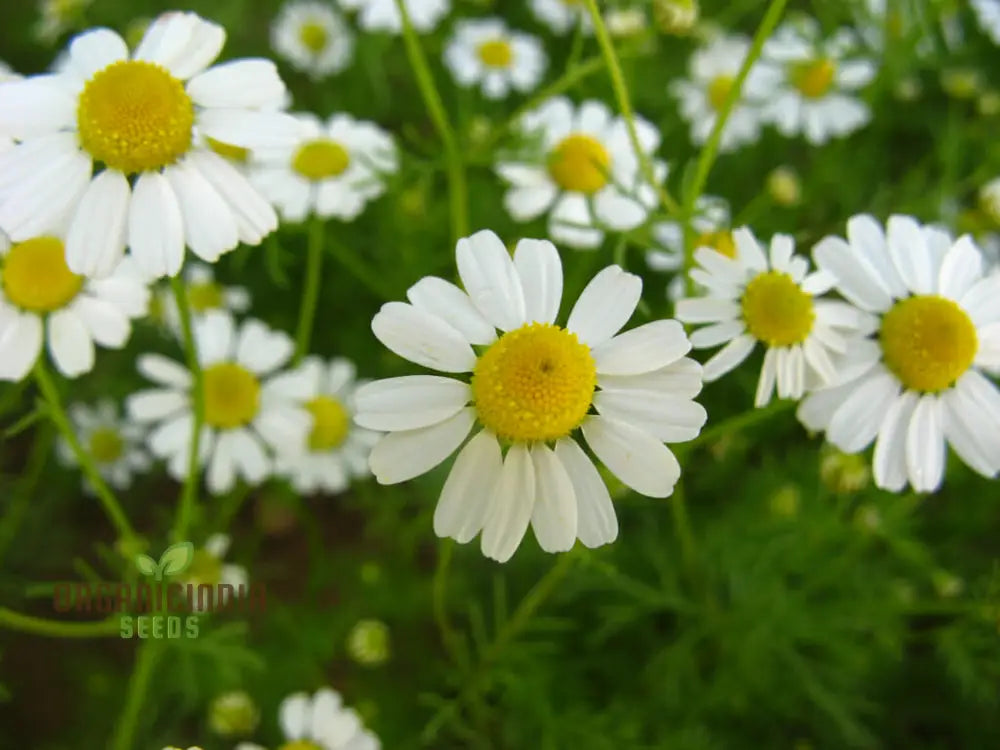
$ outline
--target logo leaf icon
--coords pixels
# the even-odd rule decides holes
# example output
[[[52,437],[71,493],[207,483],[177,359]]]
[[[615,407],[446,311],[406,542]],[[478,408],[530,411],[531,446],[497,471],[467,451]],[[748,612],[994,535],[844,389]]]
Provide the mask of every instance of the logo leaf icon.
[[[161,556],[159,562],[157,573],[158,573],[157,580],[161,579],[165,575],[176,575],[182,573],[192,564],[194,553],[193,543],[189,542],[180,542],[167,548]]]
[[[157,571],[157,564],[154,559],[144,554],[138,554],[134,559],[136,566],[140,573],[147,576],[155,575]]]

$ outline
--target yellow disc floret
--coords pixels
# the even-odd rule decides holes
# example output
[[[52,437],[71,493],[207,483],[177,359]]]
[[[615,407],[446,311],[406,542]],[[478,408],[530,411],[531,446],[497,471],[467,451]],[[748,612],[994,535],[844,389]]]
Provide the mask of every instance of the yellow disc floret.
[[[315,452],[323,452],[339,447],[347,437],[350,426],[350,418],[347,411],[339,401],[328,396],[321,395],[306,403],[306,408],[313,417],[313,425],[308,441],[310,449]]]
[[[232,429],[248,423],[256,416],[259,407],[260,393],[260,383],[254,374],[238,364],[226,362],[210,366],[204,372],[204,408],[206,424],[221,429]]]
[[[38,237],[13,245],[3,260],[1,274],[4,294],[10,302],[23,309],[41,313],[53,311],[66,306],[74,299],[83,286],[84,278],[71,272],[66,262],[63,241],[53,237]]]
[[[741,302],[743,317],[749,331],[754,337],[770,346],[783,347],[803,343],[811,331],[815,317],[812,297],[802,290],[787,273],[776,271],[768,271],[760,274],[750,281],[745,290]]]
[[[88,445],[91,456],[99,463],[104,464],[116,462],[121,456],[124,448],[124,442],[117,431],[109,427],[103,427],[94,430],[89,437]]]
[[[341,144],[329,139],[317,139],[306,143],[299,147],[293,158],[292,166],[295,171],[307,179],[317,181],[337,176],[343,173],[350,164],[350,155],[347,149]]]
[[[696,238],[695,247],[708,247],[725,256],[731,259],[736,259],[737,255],[737,247],[730,230],[717,230],[703,233]]]
[[[885,364],[899,379],[907,389],[924,392],[936,392],[949,388],[971,365],[977,353],[978,343],[976,328],[968,315],[954,301],[935,295],[913,296],[897,303],[883,316],[880,338]]]
[[[512,48],[509,42],[503,39],[494,39],[481,44],[478,49],[478,53],[481,60],[486,66],[494,68],[506,68],[510,66],[513,56]]]
[[[725,75],[719,75],[711,80],[707,88],[707,96],[710,106],[717,111],[721,110],[732,88],[735,79],[733,76]]]
[[[607,184],[611,161],[610,156],[602,144],[591,136],[582,134],[571,134],[558,143],[551,153],[548,162],[548,169],[554,181],[565,190],[590,194],[598,191]]]
[[[790,79],[793,86],[804,96],[808,98],[820,98],[826,95],[832,87],[836,73],[836,67],[833,61],[826,59],[818,59],[813,61],[795,64],[790,71]]]
[[[311,21],[302,24],[299,30],[299,38],[301,42],[308,50],[314,54],[320,53],[327,47],[329,36],[326,28],[321,24],[315,21]]]
[[[481,423],[502,438],[517,441],[551,441],[567,435],[580,424],[590,408],[596,383],[596,367],[589,348],[577,340],[576,335],[555,325],[532,323],[505,334],[477,360],[471,384],[476,408]]]
[[[81,145],[94,159],[126,174],[158,169],[171,164],[187,152],[191,144],[194,111],[193,104],[182,83],[161,66],[146,61],[130,60],[116,62],[99,71],[86,84],[78,100],[77,119]]]
[[[187,296],[189,304],[194,311],[200,313],[215,309],[220,309],[224,307],[224,292],[222,287],[214,282],[197,282],[189,285],[187,289]]]

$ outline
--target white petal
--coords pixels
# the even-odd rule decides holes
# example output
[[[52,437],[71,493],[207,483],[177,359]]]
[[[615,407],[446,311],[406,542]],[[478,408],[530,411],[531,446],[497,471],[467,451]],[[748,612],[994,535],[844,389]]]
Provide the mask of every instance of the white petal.
[[[217,65],[191,78],[186,87],[187,92],[196,104],[207,107],[262,108],[281,98],[286,89],[273,62],[263,59],[239,59]]]
[[[698,348],[707,348],[714,347],[729,341],[745,332],[745,324],[740,320],[730,320],[709,325],[692,332],[690,340],[693,347]]]
[[[473,437],[459,453],[443,487],[433,518],[434,533],[440,537],[450,537],[463,544],[475,537],[482,529],[489,514],[493,487],[497,484],[502,466],[501,450],[496,438],[484,429]]]
[[[890,406],[880,426],[873,456],[873,472],[876,485],[880,488],[895,492],[901,491],[907,482],[906,445],[910,422],[919,397],[915,392],[907,391],[898,396]]]
[[[68,128],[76,124],[76,103],[71,93],[58,77],[53,75],[41,75],[0,83],[0,132],[17,140],[27,140]]]
[[[38,315],[27,313],[11,315],[9,319],[4,319],[0,312],[0,380],[19,381],[26,377],[40,354],[43,342],[42,320]]]
[[[687,323],[713,323],[741,319],[742,311],[739,303],[730,299],[719,299],[712,297],[682,299],[677,302],[675,314],[678,320]]]
[[[1000,469],[1000,432],[991,421],[989,412],[981,408],[975,399],[960,385],[942,394],[941,401],[944,434],[947,440],[958,455],[968,466],[986,477],[994,478]]]
[[[177,198],[183,219],[185,241],[192,251],[204,260],[214,263],[222,254],[235,248],[238,243],[238,231],[233,213],[219,194],[196,168],[183,161],[169,167],[164,171]]]
[[[848,394],[841,406],[833,416],[827,429],[827,439],[845,453],[855,453],[866,447],[875,437],[890,406],[900,392],[900,383],[883,368],[878,368],[870,375],[858,381]]]
[[[69,309],[54,311],[47,319],[48,349],[57,368],[67,377],[72,378],[89,371],[93,369],[95,354],[93,340],[81,318]]]
[[[476,357],[470,345],[460,333],[437,317],[409,304],[397,302],[390,302],[383,305],[372,321],[372,329],[375,335],[385,346],[398,355],[417,364],[444,372],[469,372],[475,367]]]
[[[85,192],[75,213],[66,237],[66,261],[71,271],[90,277],[101,278],[111,275],[123,256],[125,247],[125,234],[131,190],[127,179],[123,174],[111,169],[106,169],[93,179]]]
[[[235,431],[224,431],[220,434],[210,458],[206,472],[206,485],[210,493],[217,496],[228,493],[234,486],[236,481],[236,467],[234,455],[235,448],[234,443]]]
[[[934,492],[939,488],[943,479],[946,454],[940,404],[936,395],[926,393],[918,402],[913,413],[906,436],[906,464],[911,485],[916,492]]]
[[[154,62],[166,68],[177,78],[185,80],[202,71],[216,59],[225,41],[225,32],[223,28],[190,12],[170,11],[159,16],[151,23],[134,55],[136,59]]]
[[[250,319],[242,324],[238,336],[235,357],[238,362],[257,375],[266,375],[287,363],[294,351],[294,344],[289,336],[283,331],[272,330],[258,320]]]
[[[657,320],[620,334],[593,349],[593,355],[598,373],[614,375],[637,375],[659,369],[681,358],[691,350],[691,345],[680,323],[674,320]]]
[[[577,505],[578,526],[577,533],[580,540],[586,547],[593,548],[615,541],[618,534],[618,523],[614,507],[607,488],[598,471],[581,447],[572,438],[565,438],[558,441],[555,448],[556,455],[562,463],[572,483]]]
[[[643,390],[668,393],[685,398],[693,398],[699,394],[702,388],[702,366],[697,362],[689,358],[682,359],[656,371],[634,376],[598,375],[598,383],[604,390]]]
[[[189,155],[188,160],[217,192],[230,208],[236,223],[239,241],[251,245],[258,245],[264,237],[276,229],[278,225],[278,218],[273,208],[244,175],[221,156],[206,150],[196,150]]]
[[[303,739],[306,735],[310,713],[310,705],[309,696],[305,693],[296,693],[285,698],[279,706],[279,722],[286,739],[292,740]]]
[[[414,306],[439,318],[460,333],[469,343],[481,345],[489,344],[496,340],[496,330],[483,316],[473,304],[466,293],[454,284],[437,277],[429,276],[421,279],[407,291],[407,297]]]
[[[536,489],[533,465],[525,444],[517,443],[509,449],[490,499],[491,511],[485,523],[481,539],[481,549],[484,555],[501,563],[508,561],[521,542],[531,519]]]
[[[472,393],[469,385],[456,379],[429,375],[417,375],[377,380],[361,387],[355,392],[356,423],[369,429],[384,431],[412,430],[437,424],[451,417],[470,401]]]
[[[741,227],[733,230],[733,239],[737,247],[737,258],[749,268],[759,271],[766,271],[768,266],[766,257],[757,239],[747,227]]]
[[[179,391],[160,389],[152,389],[137,392],[131,395],[126,403],[128,411],[132,419],[142,422],[149,422],[158,421],[170,416],[186,408],[190,400],[188,395]]]
[[[442,462],[459,447],[469,433],[475,421],[475,411],[467,407],[445,421],[426,428],[392,433],[383,437],[374,447],[369,458],[370,468],[380,484],[395,484],[426,473]]]
[[[851,217],[847,223],[847,237],[853,251],[869,263],[881,283],[892,296],[899,298],[907,296],[908,292],[906,285],[896,269],[890,257],[886,237],[880,225],[872,216],[863,214]]]
[[[109,65],[128,57],[128,48],[124,40],[115,32],[106,28],[98,28],[77,35],[72,41],[69,47],[69,64],[72,71],[84,81],[88,80],[96,73]]]
[[[234,320],[229,313],[221,311],[210,311],[201,317],[196,319],[193,324],[194,329],[193,333],[200,363],[205,366],[232,359],[235,353],[235,345],[236,341]]]
[[[666,393],[631,389],[627,390],[600,390],[594,396],[594,405],[599,413],[616,421],[627,423],[648,433],[662,442],[685,442],[697,436],[707,420],[707,412],[701,405],[687,398]]]
[[[983,261],[982,255],[968,235],[964,235],[958,239],[945,255],[938,275],[937,294],[953,300],[960,300],[972,287],[981,278]]]
[[[127,341],[131,331],[131,327],[127,316],[115,305],[111,302],[87,295],[80,295],[71,305],[72,309],[80,318],[96,343],[107,348],[120,349]]]
[[[752,352],[757,342],[754,337],[746,334],[736,337],[709,359],[704,365],[703,375],[705,382],[712,382],[739,366]]]
[[[896,268],[907,287],[916,294],[931,294],[935,292],[936,272],[925,237],[919,224],[909,216],[894,215],[889,217],[887,224],[887,233],[889,253]]]
[[[577,537],[578,521],[578,509],[573,484],[563,464],[552,450],[542,443],[536,443],[531,450],[531,455],[535,480],[535,499],[531,517],[531,525],[540,547],[547,552],[562,552],[571,549]]]
[[[520,278],[525,306],[525,322],[553,323],[558,315],[561,300],[563,281],[563,273],[560,257],[554,245],[546,240],[521,239],[517,244],[514,256],[514,264]]]
[[[520,277],[506,248],[494,232],[483,230],[467,238],[459,239],[456,250],[457,265],[462,282],[473,303],[490,323],[502,331],[509,331],[522,325],[525,321],[525,303]]]
[[[294,117],[282,112],[233,108],[214,108],[202,111],[197,118],[198,129],[204,135],[224,143],[245,148],[251,151],[272,152],[288,149],[294,149],[302,136],[302,123]]]
[[[183,221],[179,203],[166,177],[160,172],[146,172],[139,176],[134,186],[128,220],[128,243],[135,262],[146,276],[151,279],[166,276],[177,276],[183,263],[185,246]]]
[[[623,422],[602,417],[589,416],[583,421],[582,428],[585,439],[599,459],[625,484],[641,494],[651,497],[668,497],[680,476],[680,467],[675,457],[667,447],[646,432]]]
[[[870,312],[887,310],[892,303],[892,298],[887,290],[874,275],[874,269],[858,258],[849,244],[839,237],[828,236],[822,239],[813,249],[813,256],[817,265],[838,279],[837,290],[850,302]]]
[[[757,408],[764,406],[770,401],[778,375],[778,358],[782,350],[772,347],[768,347],[765,353],[764,359],[755,394],[754,405]]]
[[[261,441],[248,430],[244,428],[230,431],[223,436],[230,440],[232,460],[238,475],[242,476],[247,483],[254,486],[263,481],[271,472],[271,461],[265,451]]]
[[[566,329],[576,334],[579,340],[593,348],[599,346],[613,337],[627,322],[632,315],[641,296],[642,284],[641,278],[625,271],[615,264],[602,270],[588,283],[571,311]]]

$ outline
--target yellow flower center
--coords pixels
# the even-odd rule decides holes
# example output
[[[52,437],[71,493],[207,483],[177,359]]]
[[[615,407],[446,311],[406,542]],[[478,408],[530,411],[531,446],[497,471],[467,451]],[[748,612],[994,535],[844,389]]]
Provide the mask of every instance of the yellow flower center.
[[[347,437],[350,426],[350,418],[346,410],[339,401],[330,397],[321,395],[313,399],[306,404],[306,408],[313,417],[313,425],[309,438],[309,448],[315,452],[324,452],[340,446]]]
[[[221,429],[232,429],[248,423],[252,420],[258,411],[260,396],[260,383],[252,373],[238,364],[225,362],[209,366],[204,373],[204,407],[206,424]]]
[[[721,110],[732,88],[734,81],[734,77],[727,75],[719,75],[711,80],[707,88],[707,96],[710,106],[717,111]]]
[[[934,295],[921,295],[898,301],[883,317],[880,334],[880,341],[886,366],[895,374],[906,388],[917,391],[935,392],[947,389],[970,367],[977,353],[978,343],[976,329],[970,318],[954,301]]]
[[[192,309],[196,312],[202,313],[209,310],[224,308],[224,290],[219,284],[212,282],[191,283],[187,289],[187,298]]]
[[[565,190],[590,194],[598,191],[607,184],[611,158],[603,145],[591,136],[582,134],[571,134],[558,143],[549,156],[548,169],[554,181]]]
[[[116,430],[104,426],[93,431],[89,438],[89,454],[99,463],[111,463],[116,461],[121,457],[124,447],[124,442]]]
[[[329,139],[318,139],[306,143],[300,147],[293,158],[292,168],[306,179],[317,181],[337,176],[344,172],[350,164],[350,155],[347,149],[339,143]]]
[[[164,68],[149,62],[129,60],[113,63],[95,74],[86,84],[79,98],[77,113],[78,127],[81,145],[96,160],[126,174],[158,169],[171,164],[189,150],[195,111],[181,81],[175,78]]]
[[[11,302],[22,309],[40,313],[53,311],[64,307],[75,298],[83,286],[84,278],[70,271],[66,263],[64,246],[61,240],[53,237],[38,237],[13,245],[3,260],[1,275],[4,294]]]
[[[311,21],[303,24],[299,30],[299,38],[302,44],[314,54],[318,54],[324,50],[328,43],[329,36],[326,28],[318,22]]]
[[[210,137],[206,137],[207,144],[211,150],[229,160],[239,163],[246,163],[249,157],[249,149],[237,146],[219,141]]]
[[[794,87],[807,98],[820,98],[827,94],[832,86],[836,72],[836,67],[833,61],[824,58],[793,65],[790,72],[790,79]]]
[[[815,317],[811,296],[804,292],[787,273],[775,271],[760,273],[746,287],[741,302],[743,316],[748,329],[754,337],[770,346],[782,347],[803,343],[811,331]]]
[[[186,582],[195,585],[203,584],[216,585],[221,581],[222,573],[222,561],[204,549],[198,549],[194,551],[191,564],[182,574]]]
[[[494,39],[481,44],[478,50],[479,57],[484,64],[490,67],[499,68],[506,68],[510,66],[513,56],[511,45],[505,39]]]
[[[323,750],[318,744],[305,740],[294,740],[284,744],[277,750]]]
[[[731,259],[736,259],[737,255],[737,247],[730,230],[717,230],[703,233],[696,238],[695,247],[708,247]]]
[[[471,384],[476,408],[481,423],[502,438],[518,441],[554,440],[567,435],[580,424],[590,408],[596,383],[596,367],[589,348],[578,340],[575,334],[551,324],[532,323],[505,334],[485,351],[476,363]]]

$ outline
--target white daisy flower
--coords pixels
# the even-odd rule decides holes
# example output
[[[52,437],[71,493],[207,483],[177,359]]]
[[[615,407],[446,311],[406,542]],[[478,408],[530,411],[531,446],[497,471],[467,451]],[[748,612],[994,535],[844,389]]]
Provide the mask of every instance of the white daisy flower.
[[[151,293],[130,259],[123,259],[110,277],[100,280],[87,279],[72,272],[68,266],[63,240],[55,236],[33,237],[10,245],[0,231],[0,380],[19,381],[27,375],[38,359],[44,341],[57,368],[65,377],[74,378],[93,369],[95,357],[95,343],[105,348],[122,349],[131,334],[131,320],[145,316]]]
[[[189,262],[184,269],[183,274],[187,301],[193,315],[199,316],[213,310],[228,311],[234,313],[245,313],[250,309],[251,299],[249,291],[243,286],[224,286],[216,281],[212,266],[195,262]],[[170,331],[180,338],[182,332],[180,314],[172,290],[168,287],[158,289],[156,294],[159,316]]]
[[[982,30],[995,44],[1000,45],[1000,3],[995,0],[970,0],[970,4],[976,16],[979,25]]]
[[[705,382],[714,381],[739,366],[760,342],[766,349],[755,397],[755,406],[760,407],[769,403],[776,386],[779,398],[800,399],[807,390],[829,382],[835,375],[833,357],[846,351],[849,337],[866,331],[871,322],[868,317],[843,302],[814,299],[829,290],[836,280],[831,274],[821,271],[810,273],[808,259],[794,255],[794,240],[788,235],[777,234],[772,238],[767,256],[750,230],[744,227],[731,233],[736,246],[735,257],[728,257],[710,248],[699,248],[694,256],[700,268],[691,269],[692,278],[708,290],[707,296],[677,301],[677,318],[684,322],[709,324],[690,335],[695,348],[707,348],[727,344],[704,365]]]
[[[839,278],[835,289],[848,301],[878,318],[877,334],[853,344],[838,366],[834,384],[809,396],[799,406],[798,417],[810,430],[825,430],[827,440],[846,453],[857,453],[875,441],[873,468],[876,485],[897,492],[908,484],[918,492],[933,492],[942,485],[947,443],[972,470],[992,479],[1000,469],[1000,391],[982,372],[1000,373],[1000,273],[984,277],[982,255],[968,235],[954,241],[946,231],[922,225],[909,216],[891,216],[884,230],[871,216],[855,216],[847,224],[847,239],[825,237],[812,251],[818,265]]]
[[[339,14],[328,4],[313,0],[292,0],[284,5],[271,26],[271,44],[275,51],[298,69],[317,79],[342,71],[350,64],[353,55],[354,45],[353,34]]]
[[[526,135],[540,135],[543,152],[532,155],[528,161],[503,161],[497,164],[497,172],[510,186],[504,197],[505,207],[516,221],[529,221],[549,210],[548,232],[553,240],[579,249],[594,249],[604,240],[605,227],[615,231],[627,231],[643,223],[657,202],[656,190],[644,180],[623,118],[614,116],[605,103],[594,99],[576,107],[566,98],[558,97],[547,101],[536,110],[525,115],[521,123]],[[649,123],[638,116],[635,120],[640,146],[650,156],[660,145],[660,133]],[[654,178],[659,182],[666,178],[667,164],[653,159]]]
[[[279,723],[287,743],[282,748],[301,750],[381,750],[381,742],[371,731],[366,729],[356,711],[344,706],[340,694],[329,688],[322,688],[311,697],[305,693],[298,693],[288,696],[279,707]],[[240,743],[235,750],[265,750],[261,746],[250,743]]]
[[[681,115],[691,124],[691,140],[697,144],[704,144],[715,126],[716,121],[750,48],[750,40],[740,35],[726,36],[721,34],[693,53],[689,62],[690,79],[679,79],[670,84],[669,91],[679,99]],[[781,82],[781,73],[774,68],[757,64],[751,68],[741,90],[741,96],[733,106],[722,132],[719,147],[720,152],[728,152],[759,140],[762,122],[762,105],[777,89]]]
[[[730,227],[730,209],[726,200],[715,196],[701,195],[696,202],[695,213],[691,221],[693,231],[697,234],[694,247],[708,247],[730,258],[735,258],[736,247]],[[672,272],[676,274],[668,287],[668,297],[675,301],[685,296],[685,280],[683,274],[677,272],[683,268],[685,245],[683,225],[679,222],[666,221],[655,224],[652,228],[653,239],[661,249],[649,249],[646,254],[646,261],[650,268],[656,271]]]
[[[207,467],[207,486],[212,494],[225,494],[233,488],[238,475],[251,485],[257,485],[273,473],[273,453],[304,451],[311,418],[298,404],[306,395],[286,379],[280,379],[273,374],[290,360],[294,348],[290,337],[255,320],[245,320],[238,330],[230,314],[214,310],[194,321],[194,335],[199,361],[203,370],[204,423],[199,442],[200,464]],[[193,377],[187,368],[159,354],[145,354],[137,360],[138,371],[158,386],[132,395],[126,403],[132,419],[144,423],[158,423],[147,439],[148,448],[156,456],[166,460],[168,473],[180,482],[186,477],[193,425]]]
[[[285,89],[273,63],[262,59],[240,59],[208,68],[222,48],[226,31],[192,13],[170,12],[153,21],[132,57],[120,35],[103,27],[79,35],[70,43],[68,64],[59,72],[0,84],[0,131],[22,142],[0,158],[0,226],[16,241],[43,234],[69,215],[70,221],[66,242],[69,268],[94,279],[110,275],[128,245],[140,269],[151,277],[177,274],[183,261],[185,245],[209,263],[241,242],[256,244],[278,225],[273,209],[229,163],[205,145],[205,138],[251,150],[285,145],[294,137],[294,122],[284,114],[266,109]],[[94,174],[97,163],[105,167]]]
[[[365,31],[398,34],[402,32],[402,19],[395,0],[339,0],[342,8],[358,11],[358,23]],[[434,29],[439,22],[450,10],[451,0],[405,0],[405,4],[410,21],[414,29],[419,32],[428,32]]]
[[[780,81],[762,115],[784,135],[790,137],[802,133],[811,144],[820,145],[835,137],[844,136],[865,126],[871,119],[870,108],[853,93],[872,81],[876,73],[876,66],[870,59],[854,56],[856,42],[855,33],[845,27],[826,40],[820,38],[820,28],[814,18],[804,18],[797,24],[784,23],[765,44],[760,65],[767,75],[779,74]]]
[[[391,135],[373,123],[357,120],[346,114],[335,114],[325,124],[311,114],[296,114],[300,126],[298,139],[286,148],[272,150],[258,159],[253,178],[256,185],[278,209],[285,220],[298,223],[312,214],[324,218],[334,217],[346,221],[356,219],[368,202],[380,196],[385,190],[385,178],[398,170],[398,154]]]
[[[277,474],[289,477],[294,488],[301,494],[310,494],[320,491],[331,494],[345,491],[352,479],[368,476],[368,456],[379,435],[368,430],[352,425],[356,370],[352,362],[342,358],[335,358],[327,365],[319,357],[307,357],[297,371],[282,376],[293,380],[303,395],[303,405],[312,417],[307,450],[278,457]]]
[[[456,22],[454,32],[445,49],[444,60],[458,84],[465,87],[478,85],[486,97],[493,99],[505,98],[513,88],[522,93],[529,92],[537,86],[547,66],[547,58],[543,47],[536,37],[517,31],[508,30],[503,20],[497,18],[460,20]]]
[[[190,565],[181,575],[182,583],[196,586],[204,584],[216,587],[220,584],[232,586],[234,595],[238,597],[240,592],[240,586],[246,587],[249,582],[248,572],[244,566],[223,562],[231,543],[229,535],[222,533],[216,533],[207,538],[202,547],[195,550]],[[195,600],[193,607],[195,611],[201,611]],[[228,601],[225,593],[223,601]]]
[[[585,3],[580,0],[530,0],[530,7],[536,18],[547,26],[555,33],[559,35],[565,35],[582,26],[583,33],[593,35],[593,23]]]
[[[617,538],[618,526],[609,493],[595,466],[575,438],[580,432],[595,454],[622,482],[640,494],[659,498],[672,494],[681,466],[664,443],[694,439],[707,419],[705,410],[692,400],[701,390],[701,366],[684,356],[691,346],[679,322],[662,319],[619,334],[639,302],[642,279],[610,265],[591,280],[572,309],[565,327],[554,324],[562,297],[562,265],[554,244],[541,240],[520,240],[512,257],[495,233],[485,230],[457,243],[457,266],[466,292],[437,277],[426,277],[408,290],[409,303],[387,302],[371,322],[375,336],[393,352],[417,364],[446,373],[471,373],[471,382],[431,374],[377,380],[357,390],[357,424],[389,433],[373,449],[369,463],[380,484],[395,484],[426,473],[460,448],[477,423],[483,428],[462,448],[445,482],[434,516],[434,533],[466,543],[482,531],[481,548],[485,556],[504,563],[514,554],[530,524],[543,551],[554,552],[569,550],[578,537],[588,548],[606,544]]]
[[[131,486],[133,475],[147,470],[151,464],[151,459],[142,446],[144,431],[141,427],[120,416],[118,406],[110,399],[104,398],[92,408],[81,403],[72,404],[67,411],[70,421],[83,450],[92,458],[101,476],[116,489],[124,490]],[[61,437],[57,444],[57,452],[62,463],[67,466],[77,466],[78,462],[68,442]],[[85,492],[94,493],[93,488],[85,478],[83,485]]]

